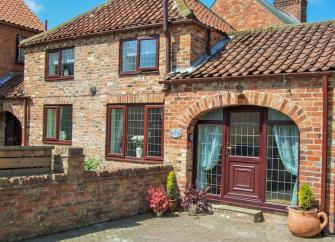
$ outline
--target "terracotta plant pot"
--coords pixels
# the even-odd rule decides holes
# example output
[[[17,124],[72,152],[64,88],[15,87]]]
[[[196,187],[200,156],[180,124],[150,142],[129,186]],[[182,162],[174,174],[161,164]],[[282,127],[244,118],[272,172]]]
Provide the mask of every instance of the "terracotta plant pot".
[[[171,212],[175,212],[177,208],[177,200],[169,200],[169,209]]]
[[[327,226],[328,222],[328,217],[326,213],[322,212],[318,212],[318,210],[306,211],[301,210],[292,208],[288,208],[289,212],[288,219],[288,227],[290,232],[294,235],[298,237],[309,238],[316,236]],[[322,218],[323,222],[321,224],[320,218]]]

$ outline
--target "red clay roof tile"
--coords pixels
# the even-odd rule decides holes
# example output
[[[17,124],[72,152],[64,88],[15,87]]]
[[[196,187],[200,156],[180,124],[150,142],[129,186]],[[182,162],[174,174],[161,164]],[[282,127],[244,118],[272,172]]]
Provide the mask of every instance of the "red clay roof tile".
[[[72,38],[94,34],[98,34],[103,32],[116,31],[133,27],[144,27],[157,24],[162,24],[163,20],[163,7],[162,0],[113,0],[98,7],[71,20],[56,28],[24,41],[22,45],[27,46],[31,44],[46,42],[62,39]],[[196,0],[184,0],[189,9],[191,10],[195,19],[208,26],[223,32],[231,32],[233,29],[219,17],[209,10],[202,4]],[[178,10],[175,0],[169,0],[169,22],[176,22],[188,19]]]
[[[237,33],[226,46],[215,55],[189,73],[175,73],[170,75],[167,79],[187,79],[209,77],[217,77],[240,76],[266,74],[274,74],[300,72],[311,72],[335,70],[335,21],[312,24],[305,24],[260,30],[252,32],[245,32]]]
[[[8,23],[17,25],[23,27],[35,30],[42,31],[44,30],[44,26],[41,22],[29,8],[24,2],[23,0],[0,0],[0,21],[2,21]]]

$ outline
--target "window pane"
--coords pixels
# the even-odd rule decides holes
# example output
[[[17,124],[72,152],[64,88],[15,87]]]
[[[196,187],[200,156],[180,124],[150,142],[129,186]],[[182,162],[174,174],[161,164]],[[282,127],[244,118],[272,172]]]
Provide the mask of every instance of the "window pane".
[[[161,157],[162,155],[161,151],[162,143],[162,113],[162,109],[160,108],[153,108],[148,110],[148,127],[147,152],[147,156],[157,157]]]
[[[62,141],[71,141],[72,139],[72,108],[71,106],[67,106],[65,107],[60,107],[60,122],[59,139]]]
[[[299,129],[294,125],[276,125],[268,127],[267,140],[267,144],[268,148],[267,153],[267,182],[266,199],[268,202],[284,204],[295,206],[296,196],[297,188],[298,162],[299,136]]]
[[[127,135],[127,156],[136,157],[136,145],[133,140],[132,140],[134,136],[143,136],[144,134],[144,107],[140,106],[130,106],[128,109],[128,121],[127,126],[128,124]]]
[[[47,114],[46,121],[46,126],[47,124],[46,131],[46,138],[56,138],[56,122],[57,110],[55,109],[47,109],[46,116]]]
[[[210,188],[209,192],[210,194],[221,195],[221,176],[223,167],[222,164],[222,149],[223,133],[223,129],[221,125],[205,124],[199,124],[198,127],[197,157],[197,175],[196,184],[197,189],[202,191],[209,187]]]
[[[74,75],[74,49],[64,49],[66,50],[62,50],[62,76],[70,76]]]
[[[123,124],[124,122],[123,117],[124,112],[123,109],[112,109],[111,111],[110,118],[111,122],[110,133],[110,153],[115,154],[122,154],[122,150],[123,130]]]
[[[156,67],[156,60],[157,44],[157,40],[153,39],[155,40],[141,40],[140,43],[140,67]]]
[[[57,52],[53,52],[55,53],[49,53],[48,56],[48,74],[49,76],[53,76],[58,75],[58,65],[59,59],[58,61],[59,53]]]
[[[276,110],[272,109],[268,109],[268,120],[275,121],[292,121],[289,117],[282,113]]]
[[[16,59],[17,63],[23,63],[24,61],[24,54],[23,49],[19,47],[20,43],[20,40],[21,42],[24,38],[21,36],[17,36],[16,47]]]
[[[136,70],[137,54],[137,42],[136,40],[132,40],[130,41],[126,41],[122,43],[122,71],[134,71]]]
[[[231,154],[229,155],[235,156],[259,157],[260,126],[260,112],[237,112],[235,113],[231,113],[231,123],[230,140]]]

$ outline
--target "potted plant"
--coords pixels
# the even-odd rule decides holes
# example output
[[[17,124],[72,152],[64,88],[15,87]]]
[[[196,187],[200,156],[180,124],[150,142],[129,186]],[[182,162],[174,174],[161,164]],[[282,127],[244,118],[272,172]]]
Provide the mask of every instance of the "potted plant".
[[[156,215],[156,216],[161,217],[168,209],[169,204],[169,200],[163,187],[164,186],[159,186],[161,187],[151,188],[147,191],[148,195],[149,206],[153,211]]]
[[[132,138],[132,142],[135,144],[136,148],[136,156],[137,158],[141,158],[143,154],[143,150],[144,136],[138,135],[140,136],[133,136]]]
[[[169,200],[169,209],[171,212],[175,212],[177,208],[177,200],[178,196],[177,191],[177,187],[176,176],[174,171],[170,171],[172,172],[169,172],[167,180],[167,193]]]
[[[288,224],[289,231],[294,235],[299,237],[308,238],[313,237],[317,235],[327,226],[328,222],[328,217],[326,213],[322,212],[318,212],[318,210],[315,206],[315,198],[313,192],[308,184],[303,184],[300,189],[298,196],[299,202],[298,207],[289,207]],[[322,219],[322,222],[319,220]]]

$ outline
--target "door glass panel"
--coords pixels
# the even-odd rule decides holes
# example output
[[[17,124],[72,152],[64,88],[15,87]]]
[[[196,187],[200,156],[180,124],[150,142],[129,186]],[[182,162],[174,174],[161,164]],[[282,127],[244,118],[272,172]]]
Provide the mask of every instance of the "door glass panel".
[[[197,157],[197,179],[196,184],[198,190],[204,190],[209,187],[209,193],[212,194],[219,195],[221,191],[222,150],[222,140],[223,132],[222,134],[223,127],[222,125],[204,124],[199,124],[198,127]]]
[[[255,157],[259,157],[260,125],[260,112],[237,112],[231,113],[230,138],[230,155],[232,156]]]

